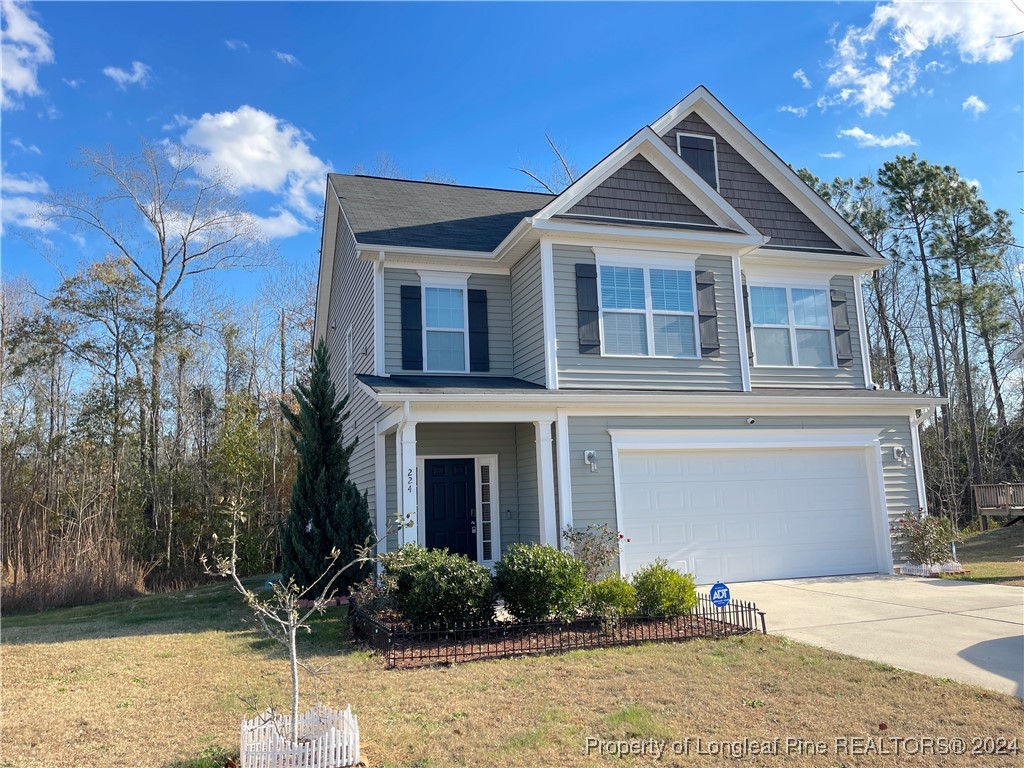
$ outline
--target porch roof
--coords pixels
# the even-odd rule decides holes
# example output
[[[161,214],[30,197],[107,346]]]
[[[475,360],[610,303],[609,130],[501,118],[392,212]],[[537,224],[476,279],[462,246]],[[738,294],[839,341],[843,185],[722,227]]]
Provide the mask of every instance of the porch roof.
[[[455,375],[415,375],[377,376],[361,374],[356,378],[382,401],[407,399],[425,403],[446,401],[450,395],[463,396],[466,402],[495,402],[494,398],[504,396],[504,402],[529,402],[561,405],[602,402],[612,399],[622,405],[630,402],[679,404],[684,403],[748,403],[752,405],[774,402],[837,404],[841,403],[899,407],[933,407],[946,402],[943,398],[913,393],[880,389],[873,390],[861,389],[757,388],[751,391],[672,390],[660,389],[603,389],[569,388],[554,390],[514,377]]]
[[[400,395],[431,394],[517,394],[546,391],[545,387],[514,377],[447,375],[402,375],[386,377],[358,374],[357,378],[377,394]]]

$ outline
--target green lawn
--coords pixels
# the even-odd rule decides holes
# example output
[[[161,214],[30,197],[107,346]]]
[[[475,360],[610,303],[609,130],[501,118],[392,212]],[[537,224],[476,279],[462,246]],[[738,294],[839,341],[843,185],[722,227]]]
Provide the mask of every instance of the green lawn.
[[[945,577],[950,578],[1024,587],[1024,522],[975,534],[957,545],[957,555],[964,569],[971,572],[966,575]]]
[[[608,764],[725,765],[737,762],[723,757],[615,757],[584,754],[587,738],[691,740],[798,739],[823,742],[833,751],[835,737],[1021,737],[1022,702],[1009,696],[878,665],[769,636],[575,653],[558,656],[473,663],[452,667],[390,672],[346,641],[344,622],[336,614],[319,621],[302,649],[314,662],[331,664],[319,683],[321,700],[336,705],[351,703],[360,720],[365,761],[372,766],[583,766]],[[93,606],[3,619],[3,738],[0,767],[213,766],[237,745],[239,720],[247,711],[239,696],[255,696],[261,704],[285,705],[288,695],[287,663],[274,645],[241,626],[244,609],[226,584]],[[747,757],[741,765],[878,765],[878,756],[834,755]],[[1008,765],[1007,757],[946,757],[942,765]],[[900,765],[935,766],[936,756],[900,757]]]

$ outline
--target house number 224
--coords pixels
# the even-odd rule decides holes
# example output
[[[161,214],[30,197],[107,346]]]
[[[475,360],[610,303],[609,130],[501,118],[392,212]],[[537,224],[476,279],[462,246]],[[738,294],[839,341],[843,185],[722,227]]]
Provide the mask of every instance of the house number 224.
[[[414,470],[411,468],[407,470],[407,482],[406,491],[411,494],[413,492],[414,484]]]

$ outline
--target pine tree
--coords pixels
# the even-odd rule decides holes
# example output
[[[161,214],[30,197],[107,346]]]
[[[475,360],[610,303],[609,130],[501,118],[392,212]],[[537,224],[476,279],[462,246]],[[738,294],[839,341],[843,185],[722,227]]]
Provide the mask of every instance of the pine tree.
[[[338,400],[335,386],[330,377],[329,353],[322,339],[315,350],[308,384],[299,383],[292,389],[299,406],[298,413],[283,407],[284,415],[292,429],[292,441],[298,455],[298,464],[289,513],[281,527],[282,572],[285,580],[293,577],[298,585],[309,586],[323,574],[333,549],[337,548],[341,554],[337,562],[347,563],[356,557],[355,547],[366,543],[373,535],[366,498],[349,478],[349,459],[358,441],[344,447],[342,429],[348,397]],[[347,570],[335,584],[343,591],[368,575],[369,564]]]

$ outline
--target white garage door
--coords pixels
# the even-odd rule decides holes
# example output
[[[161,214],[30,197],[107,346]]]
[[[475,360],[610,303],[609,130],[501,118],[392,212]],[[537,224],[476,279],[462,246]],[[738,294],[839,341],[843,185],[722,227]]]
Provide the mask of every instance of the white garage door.
[[[863,448],[792,449],[622,450],[619,455],[619,495],[623,532],[631,541],[623,545],[622,566],[626,574],[657,558],[664,558],[674,567],[693,573],[698,583],[755,580],[878,572],[880,567],[866,454]]]

